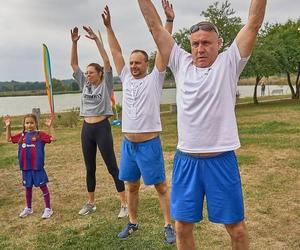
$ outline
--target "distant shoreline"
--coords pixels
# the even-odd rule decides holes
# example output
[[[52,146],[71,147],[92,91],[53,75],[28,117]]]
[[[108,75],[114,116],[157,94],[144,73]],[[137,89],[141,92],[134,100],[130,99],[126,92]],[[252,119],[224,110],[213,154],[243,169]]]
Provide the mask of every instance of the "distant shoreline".
[[[11,92],[13,91],[5,92],[0,92],[0,97],[5,97],[32,96],[42,96],[47,95],[45,90],[30,90],[26,91],[17,91]],[[52,93],[55,95],[72,94],[77,94],[82,92],[80,91],[60,91]],[[173,83],[167,83],[166,86],[163,87],[163,89],[169,89],[176,88],[176,85]],[[254,86],[255,84],[248,82],[240,82],[239,81],[238,86]],[[284,83],[278,84],[280,83],[275,83],[273,84],[268,84],[267,86],[279,86],[288,85]],[[122,91],[122,88],[123,87],[119,86],[113,90],[117,92],[119,91]]]

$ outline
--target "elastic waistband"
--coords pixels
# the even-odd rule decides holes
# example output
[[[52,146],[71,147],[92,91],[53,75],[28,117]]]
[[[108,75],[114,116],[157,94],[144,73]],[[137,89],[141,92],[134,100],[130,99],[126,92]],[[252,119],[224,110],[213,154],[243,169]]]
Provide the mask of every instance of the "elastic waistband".
[[[177,149],[176,151],[176,155],[181,155],[179,156],[185,157],[191,159],[214,159],[226,157],[232,154],[235,154],[234,151],[231,151],[223,152],[217,155],[213,156],[200,156],[192,155],[188,153],[183,152]]]
[[[158,136],[154,138],[152,138],[152,139],[141,142],[134,142],[129,140],[125,137],[123,138],[125,139],[123,139],[125,143],[135,145],[141,145],[152,144],[152,143],[154,144],[158,142],[160,142],[160,137]]]

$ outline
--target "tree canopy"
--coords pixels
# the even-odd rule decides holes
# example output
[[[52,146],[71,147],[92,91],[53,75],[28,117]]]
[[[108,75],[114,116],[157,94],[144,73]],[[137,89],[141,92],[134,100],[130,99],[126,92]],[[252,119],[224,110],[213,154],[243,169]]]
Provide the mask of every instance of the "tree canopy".
[[[250,59],[241,76],[242,77],[256,77],[256,82],[254,90],[254,102],[257,103],[256,92],[257,86],[262,78],[284,73],[287,77],[287,82],[291,90],[292,98],[300,98],[300,93],[299,89],[300,81],[300,19],[296,20],[289,20],[285,23],[281,24],[266,24],[261,30],[258,35],[256,44],[254,48]],[[206,20],[212,22],[218,27],[220,35],[224,41],[220,52],[226,49],[233,41],[243,25],[240,17],[236,16],[235,10],[231,7],[231,3],[227,0],[222,3],[216,2],[208,6],[208,8],[200,13]],[[173,34],[175,40],[182,48],[188,52],[191,52],[191,48],[189,38],[189,28],[183,28]],[[154,63],[155,54],[153,53],[150,58],[151,70]],[[168,69],[166,79],[170,79],[173,75]],[[296,79],[293,83],[292,81],[291,75],[296,75]]]

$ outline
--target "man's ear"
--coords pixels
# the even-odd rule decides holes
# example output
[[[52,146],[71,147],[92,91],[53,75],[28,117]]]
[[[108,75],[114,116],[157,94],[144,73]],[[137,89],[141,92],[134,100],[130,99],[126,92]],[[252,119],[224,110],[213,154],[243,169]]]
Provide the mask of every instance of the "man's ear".
[[[223,44],[223,39],[224,38],[220,37],[218,39],[218,50],[220,50]]]

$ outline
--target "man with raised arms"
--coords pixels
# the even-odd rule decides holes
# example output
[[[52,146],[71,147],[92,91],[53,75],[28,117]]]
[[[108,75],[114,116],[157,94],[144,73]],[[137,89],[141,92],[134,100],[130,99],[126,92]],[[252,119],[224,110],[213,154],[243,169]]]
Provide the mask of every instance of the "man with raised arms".
[[[236,156],[234,151],[240,147],[235,114],[236,89],[237,81],[248,60],[255,43],[256,37],[264,17],[266,5],[266,0],[252,0],[250,7],[248,19],[244,27],[240,30],[231,46],[225,51],[219,54],[222,43],[217,26],[205,20],[194,25],[190,29],[191,55],[177,45],[171,35],[164,29],[154,6],[150,0],[138,0],[139,5],[150,31],[157,45],[163,61],[168,64],[174,74],[177,87],[177,107],[178,141],[177,150],[174,160],[171,193],[171,215],[176,221],[175,225],[178,249],[191,250],[195,249],[195,242],[193,234],[194,224],[202,220],[203,200],[205,195],[207,202],[208,218],[211,222],[224,224],[227,231],[230,235],[233,249],[249,249],[249,241],[244,219],[244,208],[240,177]]]
[[[130,67],[126,66],[121,49],[112,28],[109,8],[106,6],[102,16],[104,24],[106,27],[109,44],[113,59],[118,73],[122,82],[123,93],[122,110],[122,131],[124,134],[124,138],[121,150],[120,171],[119,178],[128,183],[128,202],[129,222],[125,227],[118,235],[119,238],[125,238],[130,234],[138,229],[137,211],[139,198],[140,178],[142,175],[145,185],[154,185],[158,194],[160,205],[164,219],[164,226],[165,238],[168,243],[175,243],[175,234],[171,222],[169,208],[169,194],[165,176],[164,161],[159,133],[162,129],[160,117],[160,100],[166,67],[166,63],[161,60],[160,52],[156,54],[155,66],[152,72],[148,74],[148,56],[145,51],[137,49],[132,51],[130,58]],[[167,0],[163,0],[162,2],[167,19],[166,26],[167,32],[171,33],[174,15],[172,7]]]

